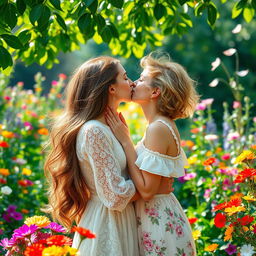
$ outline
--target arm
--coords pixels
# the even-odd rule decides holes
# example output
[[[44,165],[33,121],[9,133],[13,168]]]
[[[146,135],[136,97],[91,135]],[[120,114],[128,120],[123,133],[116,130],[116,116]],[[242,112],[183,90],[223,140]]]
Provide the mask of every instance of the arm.
[[[89,127],[85,132],[85,150],[88,155],[89,161],[91,166],[93,170],[95,185],[97,193],[100,199],[107,208],[114,210],[122,211],[135,195],[135,188],[133,182],[130,180],[126,180],[121,176],[121,172],[119,164],[115,157],[114,153],[111,147],[109,140],[100,127]]]
[[[169,193],[174,190],[168,186],[166,189],[166,184],[172,185],[173,179],[167,179],[155,174],[150,173],[139,169],[135,164],[137,158],[137,154],[135,150],[132,142],[129,135],[129,131],[127,125],[122,122],[119,117],[116,116],[110,111],[107,112],[106,119],[113,132],[122,145],[126,154],[129,170],[132,179],[137,189],[144,200],[150,200],[155,194],[159,193]],[[156,123],[148,129],[146,138],[145,142],[148,148],[154,151],[161,153],[166,154],[168,146],[165,139],[167,138],[163,139],[162,131],[163,132],[161,123]],[[161,141],[161,143],[158,142]]]

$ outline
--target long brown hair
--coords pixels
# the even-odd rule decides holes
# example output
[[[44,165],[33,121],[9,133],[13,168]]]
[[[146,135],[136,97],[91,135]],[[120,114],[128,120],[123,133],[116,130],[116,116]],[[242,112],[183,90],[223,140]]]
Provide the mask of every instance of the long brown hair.
[[[118,74],[118,60],[111,57],[104,57],[93,58],[81,65],[75,73],[67,86],[65,94],[66,94],[65,107],[61,115],[54,119],[51,129],[49,142],[50,150],[45,163],[45,173],[48,183],[48,193],[49,203],[44,209],[44,211],[51,214],[53,218],[68,228],[71,228],[73,222],[79,220],[84,211],[89,198],[89,192],[80,168],[78,159],[76,153],[76,140],[79,130],[84,123],[89,120],[95,119],[101,115],[106,107],[108,100],[108,87],[116,82],[116,78]]]

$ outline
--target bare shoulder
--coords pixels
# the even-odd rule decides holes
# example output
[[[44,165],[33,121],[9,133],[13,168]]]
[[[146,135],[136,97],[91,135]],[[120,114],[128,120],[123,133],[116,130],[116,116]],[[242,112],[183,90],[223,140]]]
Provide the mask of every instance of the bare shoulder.
[[[147,129],[144,143],[145,147],[153,151],[154,151],[158,152],[162,154],[166,154],[168,149],[169,144],[170,142],[169,129],[167,126],[160,122],[154,122],[150,124]]]

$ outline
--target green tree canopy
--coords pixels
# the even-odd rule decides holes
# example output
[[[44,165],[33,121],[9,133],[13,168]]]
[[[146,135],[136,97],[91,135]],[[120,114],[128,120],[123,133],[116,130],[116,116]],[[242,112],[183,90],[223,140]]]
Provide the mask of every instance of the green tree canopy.
[[[193,25],[192,16],[203,16],[203,20],[207,22],[213,29],[216,19],[220,18],[220,9],[223,5],[232,3],[232,12],[230,18],[234,19],[242,15],[246,22],[250,22],[254,16],[256,8],[256,0],[242,0],[238,1],[232,0],[228,1],[224,0],[219,1],[205,0],[152,0],[148,1],[144,0],[75,0],[71,1],[53,0],[0,0],[0,69],[8,72],[13,64],[13,60],[20,59],[28,65],[35,62],[46,67],[51,68],[53,64],[58,62],[57,57],[60,51],[67,52],[79,49],[80,44],[84,44],[91,38],[98,43],[107,43],[113,54],[128,57],[133,53],[137,58],[141,58],[147,45],[152,47],[161,46],[165,37],[173,34],[184,35]]]

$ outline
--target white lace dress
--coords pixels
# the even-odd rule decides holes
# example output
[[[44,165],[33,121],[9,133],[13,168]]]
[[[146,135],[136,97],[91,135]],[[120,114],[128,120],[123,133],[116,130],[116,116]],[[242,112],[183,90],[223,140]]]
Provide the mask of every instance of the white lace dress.
[[[79,236],[76,232],[75,234],[72,247],[79,249],[81,256],[139,256],[136,219],[133,203],[128,203],[135,193],[135,188],[133,182],[129,179],[127,175],[125,154],[120,144],[116,139],[108,126],[97,120],[92,120],[85,123],[81,128],[78,134],[76,148],[77,154],[84,177],[91,193],[91,198],[88,203],[85,211],[78,225],[90,230],[98,236],[94,239],[84,239],[81,244]]]
[[[141,199],[135,202],[135,207],[138,225],[138,233],[140,252],[140,256],[192,256],[196,255],[196,250],[189,222],[181,206],[173,193],[166,195],[156,195],[150,201],[146,202]],[[184,166],[186,159],[185,153],[180,146],[174,131],[170,124],[162,120],[157,120],[168,126],[177,143],[179,154],[175,157],[161,154],[148,149],[143,145],[143,140],[138,144],[136,149],[138,156],[135,164],[142,170],[165,177],[180,177],[185,175],[184,170]]]

